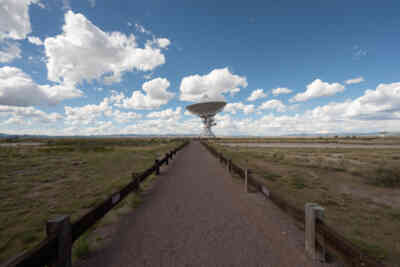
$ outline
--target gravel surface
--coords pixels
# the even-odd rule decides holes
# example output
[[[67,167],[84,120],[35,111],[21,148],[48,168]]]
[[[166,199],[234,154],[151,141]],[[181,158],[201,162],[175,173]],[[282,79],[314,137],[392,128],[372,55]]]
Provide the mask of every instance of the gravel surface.
[[[177,154],[168,169],[164,169],[156,182],[152,191],[146,198],[143,204],[121,220],[112,241],[107,246],[76,266],[91,266],[95,267],[112,266],[158,266],[166,267],[195,266],[269,266],[273,267],[284,266],[292,267],[309,266],[336,266],[311,261],[304,253],[304,233],[297,228],[289,217],[270,202],[265,200],[262,195],[253,193],[249,194],[244,193],[243,184],[230,176],[222,166],[198,142],[193,142]]]

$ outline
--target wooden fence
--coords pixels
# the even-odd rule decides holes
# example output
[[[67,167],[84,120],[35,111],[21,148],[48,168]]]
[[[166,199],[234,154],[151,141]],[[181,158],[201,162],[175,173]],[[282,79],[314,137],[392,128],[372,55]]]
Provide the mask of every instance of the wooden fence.
[[[326,247],[335,254],[339,253],[350,266],[359,267],[384,267],[385,265],[375,258],[362,252],[360,248],[353,243],[324,222],[322,219],[317,218],[316,223],[316,231],[321,238],[315,241],[324,240],[324,244],[318,244],[323,247]],[[247,183],[263,194],[279,207],[286,212],[303,225],[305,224],[305,215],[304,211],[299,209],[288,202],[275,193],[268,190],[266,186],[251,175],[251,171],[247,170]],[[218,152],[215,148],[211,146],[206,142],[202,141],[203,146],[214,156],[231,171],[245,180],[246,169],[241,167],[234,163],[231,159],[227,159],[223,154]]]
[[[165,155],[161,160],[156,160],[152,167],[139,174],[133,173],[132,181],[120,190],[109,197],[74,223],[70,224],[68,216],[61,216],[52,221],[47,221],[47,238],[41,241],[36,247],[13,258],[1,266],[4,267],[37,267],[48,266],[67,267],[71,266],[71,250],[73,242],[75,241],[92,226],[97,222],[109,211],[124,199],[129,193],[137,191],[141,183],[149,176],[154,173],[159,174],[160,167],[164,164],[168,164],[169,159],[172,159],[175,154],[190,142],[185,140],[185,142]]]

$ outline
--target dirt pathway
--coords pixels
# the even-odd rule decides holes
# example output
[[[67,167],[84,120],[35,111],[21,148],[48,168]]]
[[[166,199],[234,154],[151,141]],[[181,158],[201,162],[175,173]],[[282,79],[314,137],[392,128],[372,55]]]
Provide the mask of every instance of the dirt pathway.
[[[284,266],[292,267],[309,266],[328,266],[328,264],[312,262],[304,253],[304,233],[299,230],[288,216],[258,194],[244,194],[242,184],[238,184],[199,143],[193,142],[182,150],[174,160],[171,167],[160,175],[151,194],[140,207],[122,220],[115,235],[109,245],[78,265],[95,267],[112,266],[155,266],[169,267],[192,266],[269,266],[273,267]]]

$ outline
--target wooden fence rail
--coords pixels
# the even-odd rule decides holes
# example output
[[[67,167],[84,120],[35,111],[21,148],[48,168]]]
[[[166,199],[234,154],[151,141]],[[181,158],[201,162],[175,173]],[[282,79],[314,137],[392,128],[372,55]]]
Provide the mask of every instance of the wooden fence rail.
[[[153,166],[141,173],[137,174],[134,173],[132,182],[131,182],[120,190],[112,195],[94,208],[71,225],[71,235],[72,243],[75,241],[109,211],[124,199],[129,193],[137,191],[141,182],[142,182],[149,176],[155,172],[174,155],[190,142],[186,141],[165,155],[165,157],[160,160],[156,160]],[[46,265],[51,266],[55,266],[55,263],[60,256],[59,254],[64,254],[59,251],[60,246],[59,242],[60,240],[58,236],[49,236],[32,249],[26,252],[24,252],[11,259],[2,265],[2,267],[41,267]],[[68,264],[58,267],[62,267],[70,265],[70,259],[67,259]],[[71,247],[65,248],[71,250]]]
[[[370,255],[365,254],[360,248],[353,243],[324,222],[323,220],[317,218],[316,223],[316,230],[319,235],[322,236],[328,246],[327,248],[334,252],[339,252],[347,263],[355,267],[384,267],[385,265],[375,258]],[[290,215],[300,223],[304,225],[305,223],[305,216],[304,211],[299,209],[291,204],[275,193],[268,190],[263,183],[252,177],[251,170],[248,170],[248,184],[254,187],[258,191],[262,193],[267,197],[275,204]],[[218,152],[215,148],[211,146],[206,142],[202,141],[203,146],[222,163],[226,165],[230,163],[231,165],[231,170],[244,180],[245,176],[245,169],[236,164],[230,159],[225,158],[223,154]]]

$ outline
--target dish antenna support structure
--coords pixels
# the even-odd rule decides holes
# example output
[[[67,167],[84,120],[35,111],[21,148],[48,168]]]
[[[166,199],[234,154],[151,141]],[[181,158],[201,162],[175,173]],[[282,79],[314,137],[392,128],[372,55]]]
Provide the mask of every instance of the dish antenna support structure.
[[[186,107],[187,110],[191,113],[201,118],[203,123],[203,131],[201,135],[201,136],[206,137],[215,137],[215,134],[212,132],[211,127],[215,126],[216,124],[214,117],[214,116],[224,108],[226,104],[226,102],[222,101],[216,101],[212,102],[208,102],[193,104]]]

